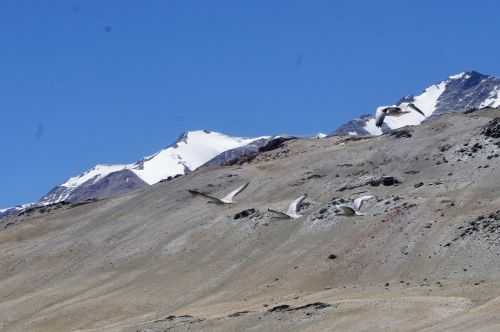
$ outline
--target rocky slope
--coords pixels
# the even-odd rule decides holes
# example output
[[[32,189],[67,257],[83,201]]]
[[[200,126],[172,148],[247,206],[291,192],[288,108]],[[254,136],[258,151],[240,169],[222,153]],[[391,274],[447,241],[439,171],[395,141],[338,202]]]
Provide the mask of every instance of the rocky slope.
[[[412,102],[424,112],[426,116],[424,117],[417,113],[413,112],[398,118],[390,117],[387,118],[383,127],[378,129],[375,125],[375,120],[374,115],[376,110],[371,114],[364,115],[349,122],[339,127],[333,134],[336,135],[379,135],[392,129],[400,128],[409,125],[417,125],[430,117],[450,112],[461,112],[472,109],[478,109],[487,107],[491,107],[495,108],[500,106],[500,79],[489,75],[485,75],[475,71],[470,71],[450,76],[449,78],[426,88],[421,94],[413,96],[407,96],[399,100],[395,105],[399,105],[404,102]]]
[[[185,176],[144,188],[122,196],[81,205],[63,205],[45,212],[36,209],[21,216],[9,218],[0,225],[0,331],[86,331],[129,332],[194,331],[498,331],[500,302],[500,128],[499,111],[490,111],[450,113],[425,122],[420,126],[404,128],[387,135],[368,137],[334,137],[323,139],[296,139],[285,142],[276,149],[259,153],[248,161],[227,166],[202,167]],[[251,185],[238,196],[236,204],[227,206],[208,204],[203,198],[190,196],[188,189],[204,190],[216,195],[223,194],[249,180]],[[310,194],[301,212],[305,217],[294,220],[273,219],[266,208],[285,209],[291,201],[303,193]],[[337,205],[368,193],[375,196],[363,209],[364,217],[337,216],[335,212]]]

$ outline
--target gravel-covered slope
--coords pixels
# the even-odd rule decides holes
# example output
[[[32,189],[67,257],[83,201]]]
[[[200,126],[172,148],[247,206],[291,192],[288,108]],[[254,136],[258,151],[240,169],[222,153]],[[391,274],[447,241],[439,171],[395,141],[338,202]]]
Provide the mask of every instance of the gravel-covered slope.
[[[285,142],[281,148],[260,154],[249,163],[231,166],[202,168],[186,176],[146,188],[126,196],[8,219],[1,224],[0,239],[0,331],[242,331],[246,330],[265,331],[498,331],[500,323],[497,313],[500,296],[500,184],[498,123],[490,121],[500,113],[491,111],[447,114],[416,127],[404,128],[392,134],[369,138],[302,139]],[[190,196],[187,189],[198,189],[221,195],[249,180],[251,185],[237,197],[238,203],[230,206],[209,205],[203,198]],[[283,209],[302,193],[309,193],[301,220],[271,219],[266,208]],[[366,194],[376,195],[376,199],[365,204],[363,217],[335,216],[335,205]]]

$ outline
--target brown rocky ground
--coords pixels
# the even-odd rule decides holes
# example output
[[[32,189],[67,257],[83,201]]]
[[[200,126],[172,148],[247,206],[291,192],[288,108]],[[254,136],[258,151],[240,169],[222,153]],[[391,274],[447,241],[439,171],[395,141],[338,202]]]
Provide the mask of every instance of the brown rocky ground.
[[[393,135],[359,139],[336,138],[288,141],[281,149],[267,152],[246,165],[203,169],[186,176],[122,197],[25,215],[2,222],[0,234],[0,331],[127,331],[414,331],[500,331],[500,314],[500,143],[495,130],[483,131],[498,111],[446,115],[418,127],[407,128]],[[218,194],[223,193],[248,180],[252,183],[233,206],[216,206],[189,194],[187,189],[196,188]],[[267,208],[285,209],[290,201],[306,191],[309,195],[302,219],[294,220],[272,219],[266,212]],[[364,217],[335,216],[335,203],[370,193],[378,198],[364,206]],[[252,207],[255,213],[234,220],[237,213]]]

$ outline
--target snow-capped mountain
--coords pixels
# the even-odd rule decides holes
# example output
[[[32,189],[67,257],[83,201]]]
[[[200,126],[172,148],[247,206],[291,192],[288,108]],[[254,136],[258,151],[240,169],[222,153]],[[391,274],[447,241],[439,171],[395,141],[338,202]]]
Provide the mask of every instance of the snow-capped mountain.
[[[289,138],[275,137],[263,137],[251,138],[233,137],[219,133],[205,130],[185,132],[173,144],[153,155],[146,157],[139,161],[129,164],[98,165],[74,177],[70,178],[62,184],[55,187],[37,202],[17,206],[12,208],[0,209],[0,218],[5,216],[18,214],[27,209],[46,206],[62,202],[69,202],[73,203],[119,195],[188,173],[210,162],[224,164],[244,155],[250,155],[254,150],[263,149],[271,145],[280,143]]]
[[[489,75],[485,75],[475,71],[470,71],[451,76],[447,79],[436,84],[430,86],[424,90],[421,94],[414,96],[408,96],[399,100],[395,105],[400,105],[403,103],[411,102],[424,112],[425,117],[416,112],[411,112],[398,117],[386,117],[382,128],[375,127],[375,112],[371,115],[364,115],[341,126],[332,135],[379,135],[386,131],[403,127],[409,125],[418,125],[429,117],[448,112],[462,112],[472,108],[495,107],[500,106],[500,79]],[[376,109],[382,108],[386,106],[381,106]]]
[[[0,218],[11,215],[16,214],[27,209],[36,205],[36,203],[26,203],[28,204],[24,204],[13,207],[0,209]]]
[[[220,133],[200,130],[185,133],[172,145],[152,155],[132,164],[98,165],[87,171],[70,179],[53,189],[40,200],[38,204],[45,205],[57,203],[62,201],[75,202],[82,201],[93,198],[101,198],[113,196],[158,183],[160,181],[193,171],[218,155],[226,151],[247,145],[260,138],[244,138],[228,136]]]
[[[17,214],[27,209],[63,202],[82,202],[89,199],[97,199],[119,195],[191,172],[202,166],[226,165],[252,159],[259,153],[280,145],[284,141],[295,137],[283,136],[251,138],[232,137],[220,133],[200,130],[185,133],[172,145],[156,153],[137,162],[129,164],[98,165],[79,175],[70,178],[62,184],[55,187],[37,202],[0,210],[0,217],[12,214]],[[446,112],[462,112],[473,108],[500,107],[500,79],[473,71],[452,75],[445,80],[430,86],[418,95],[403,97],[395,105],[411,102],[424,112],[425,116],[415,112],[408,113],[400,117],[386,117],[382,129],[375,126],[375,112],[363,115],[339,127],[332,135],[379,135],[389,130],[409,125],[418,125],[425,120]],[[317,134],[314,138],[322,138],[325,134]]]
[[[12,208],[0,209],[0,217],[21,213],[27,209],[46,206],[62,202],[74,203],[88,200],[115,196],[155,184],[163,180],[167,180],[193,171],[217,157],[220,162],[224,162],[224,159],[233,158],[235,154],[223,154],[227,151],[246,151],[245,147],[248,145],[250,150],[254,149],[254,141],[260,147],[275,142],[274,138],[268,137],[249,138],[233,137],[215,132],[204,130],[185,132],[178,138],[174,144],[154,154],[134,163],[128,164],[98,165],[74,177],[55,187],[37,202],[17,206]]]

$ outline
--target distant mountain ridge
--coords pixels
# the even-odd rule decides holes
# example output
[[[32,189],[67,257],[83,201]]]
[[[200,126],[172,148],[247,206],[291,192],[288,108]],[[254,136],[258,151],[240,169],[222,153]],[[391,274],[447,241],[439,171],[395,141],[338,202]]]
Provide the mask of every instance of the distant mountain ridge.
[[[204,165],[211,166],[229,165],[251,159],[259,153],[280,145],[286,140],[296,138],[291,136],[269,136],[253,138],[234,137],[206,130],[184,132],[171,146],[131,164],[98,165],[80,174],[53,188],[37,202],[0,210],[0,218],[7,215],[15,214],[32,207],[49,205],[64,202],[76,203],[91,199],[105,198],[119,195],[146,187],[193,171]],[[374,114],[365,114],[342,125],[330,135],[380,135],[391,130],[410,125],[417,125],[426,120],[447,112],[462,112],[468,109],[500,106],[500,79],[474,71],[469,71],[450,76],[445,80],[427,87],[420,95],[402,97],[395,105],[405,102],[413,102],[425,113],[425,117],[415,112],[398,117],[387,117],[382,128],[376,127]],[[318,134],[314,138],[323,138],[325,134]]]
[[[131,164],[98,165],[76,176],[70,178],[65,182],[53,188],[37,202],[0,210],[0,217],[11,214],[16,214],[31,207],[52,205],[63,201],[73,203],[82,202],[86,200],[105,198],[119,195],[155,184],[161,181],[191,172],[226,151],[243,147],[255,141],[266,142],[270,137],[246,138],[234,137],[207,130],[198,130],[184,133],[170,146],[150,156]]]
[[[462,112],[466,110],[474,108],[495,107],[500,106],[500,79],[490,75],[482,74],[476,71],[469,71],[450,76],[445,80],[427,87],[421,94],[413,96],[406,96],[397,101],[395,105],[399,105],[404,102],[412,102],[425,113],[425,118],[417,113],[413,112],[402,116],[398,118],[392,117],[387,117],[383,126],[379,128],[375,126],[375,112],[372,114],[365,114],[342,125],[331,134],[334,135],[379,135],[392,129],[396,129],[409,125],[417,125],[431,117],[445,113],[452,112]],[[379,108],[386,107],[381,105]]]
[[[228,150],[247,145],[256,139],[250,138],[232,137],[219,133],[206,130],[185,132],[177,139],[175,143],[156,153],[132,164],[116,165],[99,165],[77,176],[70,178],[64,183],[56,187],[39,201],[43,204],[51,204],[63,201],[74,202],[89,198],[99,198],[108,197],[155,184],[162,180],[191,172],[221,153]]]

